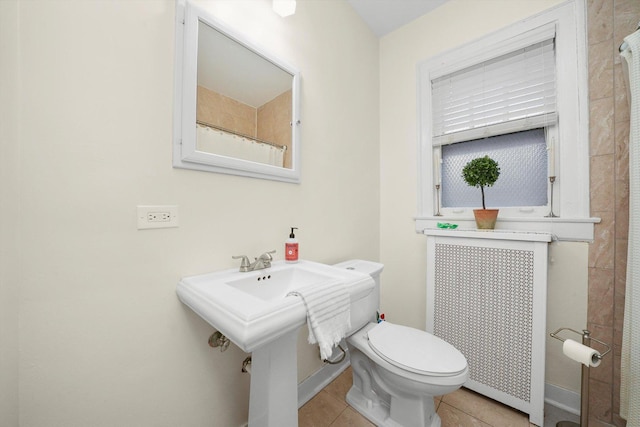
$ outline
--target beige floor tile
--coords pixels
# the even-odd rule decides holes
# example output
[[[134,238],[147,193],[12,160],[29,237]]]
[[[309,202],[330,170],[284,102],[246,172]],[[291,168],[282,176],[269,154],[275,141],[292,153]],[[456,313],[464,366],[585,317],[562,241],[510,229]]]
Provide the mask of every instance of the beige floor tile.
[[[435,407],[442,420],[442,427],[531,427],[527,415],[514,409],[467,389],[461,388],[455,392],[444,396],[438,396],[434,398]],[[299,410],[299,427],[373,427],[371,423],[346,403],[346,395],[352,384],[352,373],[350,367]]]
[[[461,411],[441,401],[437,412],[441,419],[441,427],[491,427],[490,425],[483,422]]]
[[[323,389],[335,397],[346,401],[346,395],[351,387],[352,385],[352,370],[350,366],[346,370],[327,386]]]
[[[434,405],[436,412],[442,400],[442,396],[435,396],[434,399]]]
[[[374,425],[356,411],[350,407],[347,407],[339,416],[329,427],[374,427]]]
[[[529,427],[528,416],[521,412],[465,388],[462,388],[452,393],[444,396],[442,402],[447,404],[488,424],[495,427]]]
[[[299,427],[329,427],[347,407],[346,402],[335,397],[323,390],[303,406],[298,412],[298,421]]]

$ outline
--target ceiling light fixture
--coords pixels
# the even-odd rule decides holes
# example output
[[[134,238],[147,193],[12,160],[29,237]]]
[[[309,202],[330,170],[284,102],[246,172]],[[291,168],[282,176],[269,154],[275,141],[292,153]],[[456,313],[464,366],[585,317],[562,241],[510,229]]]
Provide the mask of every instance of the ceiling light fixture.
[[[273,9],[276,13],[282,17],[293,15],[295,13],[296,5],[296,0],[273,0],[273,6],[272,4]]]

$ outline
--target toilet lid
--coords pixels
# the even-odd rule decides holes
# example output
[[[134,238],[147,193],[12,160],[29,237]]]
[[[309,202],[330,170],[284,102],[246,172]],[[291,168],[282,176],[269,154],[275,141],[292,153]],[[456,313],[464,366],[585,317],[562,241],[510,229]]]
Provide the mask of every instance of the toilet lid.
[[[467,362],[464,356],[455,347],[443,340],[427,332],[405,326],[397,325],[382,321],[368,332],[369,345],[377,354],[391,364],[414,373],[436,376],[446,376],[458,374],[466,369]]]

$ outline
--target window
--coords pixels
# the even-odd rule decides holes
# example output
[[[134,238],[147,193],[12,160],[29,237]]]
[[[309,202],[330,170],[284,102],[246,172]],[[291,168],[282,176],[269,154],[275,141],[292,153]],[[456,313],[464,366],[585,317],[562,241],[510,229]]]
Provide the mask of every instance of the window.
[[[488,154],[499,162],[502,176],[487,194],[487,204],[500,209],[499,228],[526,231],[548,231],[565,240],[592,240],[594,219],[589,217],[588,141],[585,9],[582,1],[565,3],[468,44],[429,59],[418,65],[419,133],[419,191],[416,229],[434,228],[439,221],[455,222],[474,228],[472,209],[481,207],[478,190],[467,186],[461,178],[462,167],[473,158]],[[552,201],[554,213],[560,218],[548,218]],[[549,176],[557,176],[551,186]]]
[[[481,208],[481,194],[476,188],[470,187],[463,181],[461,170],[472,159],[486,155],[497,161],[501,168],[501,176],[492,188],[484,188],[488,208],[526,207],[532,209],[544,207],[541,213],[546,214],[548,210],[547,147],[544,128],[530,130],[452,144],[442,146],[441,179],[441,205],[442,209],[453,208]]]
[[[492,208],[521,207],[544,216],[549,199],[547,195],[547,172],[554,169],[548,162],[547,150],[554,149],[546,138],[554,136],[557,119],[556,99],[555,25],[549,24],[527,33],[523,40],[526,46],[499,56],[431,80],[432,118],[432,141],[435,159],[441,159],[441,168],[435,168],[441,175],[434,178],[441,184],[441,208],[479,207],[478,191],[467,186],[460,173],[465,164],[474,158],[489,155],[501,165],[502,174],[495,186],[484,190]]]

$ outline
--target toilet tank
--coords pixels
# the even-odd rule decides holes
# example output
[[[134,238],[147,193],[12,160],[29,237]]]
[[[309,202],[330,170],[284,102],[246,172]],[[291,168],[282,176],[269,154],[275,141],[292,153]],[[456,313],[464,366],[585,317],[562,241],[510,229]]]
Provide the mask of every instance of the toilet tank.
[[[361,328],[367,323],[376,321],[380,303],[380,275],[385,265],[379,263],[363,260],[350,260],[333,265],[336,267],[357,271],[368,274],[373,278],[375,285],[372,291],[356,300],[351,301],[350,314],[351,312],[351,330],[349,335],[355,332]]]

